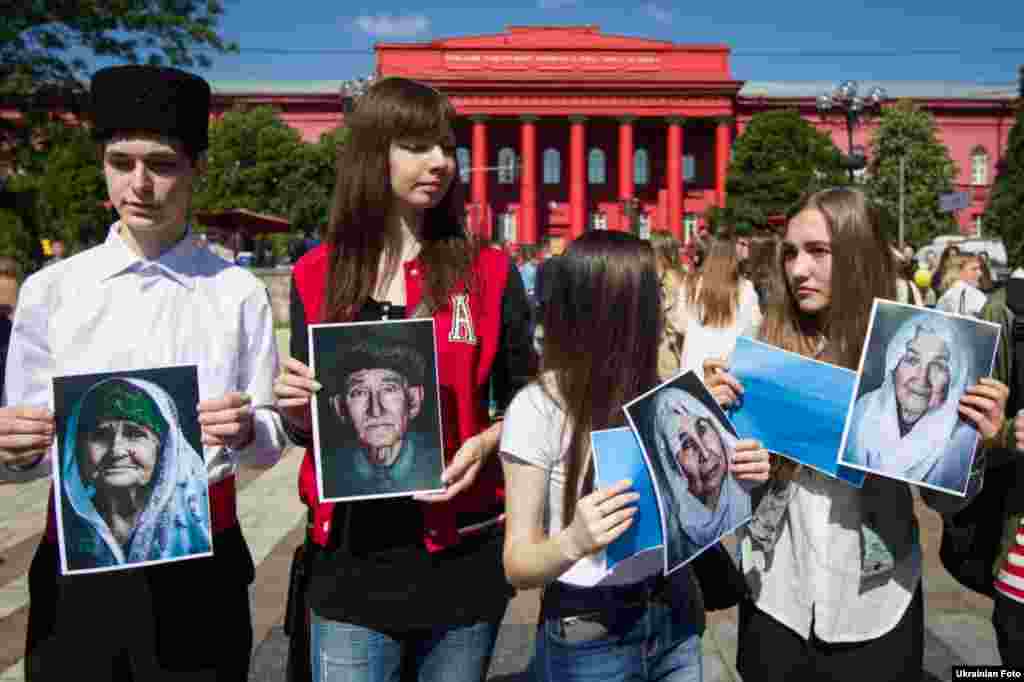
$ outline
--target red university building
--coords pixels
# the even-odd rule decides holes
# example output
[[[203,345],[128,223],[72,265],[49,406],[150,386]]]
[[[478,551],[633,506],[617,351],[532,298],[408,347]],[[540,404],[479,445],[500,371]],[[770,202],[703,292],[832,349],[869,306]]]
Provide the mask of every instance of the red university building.
[[[728,45],[692,45],[605,34],[597,26],[510,27],[502,34],[451,38],[422,43],[385,43],[376,45],[376,77],[399,75],[423,81],[448,94],[458,111],[457,156],[466,192],[466,211],[473,231],[516,243],[535,243],[546,236],[574,237],[589,228],[626,229],[631,223],[626,208],[636,209],[639,230],[668,229],[685,239],[701,227],[704,211],[725,201],[726,176],[732,143],[755,113],[778,108],[795,108],[816,127],[831,134],[840,150],[847,151],[846,123],[841,115],[822,116],[815,108],[815,98],[832,88],[828,82],[743,82],[733,78]],[[942,138],[958,168],[957,190],[970,192],[971,206],[958,215],[963,233],[981,230],[981,215],[1014,119],[1015,86],[996,87],[938,81],[884,82],[865,83],[885,87],[891,100],[910,99],[934,115]],[[282,118],[310,141],[343,122],[341,81],[247,81],[213,81],[215,111],[221,112],[239,104],[269,104],[279,108]],[[855,130],[854,143],[867,148],[875,122],[870,118]]]

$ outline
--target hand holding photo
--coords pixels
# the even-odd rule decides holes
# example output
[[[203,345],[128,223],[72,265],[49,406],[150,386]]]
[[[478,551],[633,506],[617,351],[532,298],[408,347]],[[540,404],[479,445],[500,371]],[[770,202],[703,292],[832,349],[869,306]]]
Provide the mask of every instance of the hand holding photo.
[[[622,480],[632,481],[631,490],[639,495],[632,527],[589,560],[586,567],[580,561],[572,569],[568,581],[574,584],[631,584],[662,571],[664,566],[662,527],[654,485],[640,445],[633,431],[627,427],[595,431],[591,433],[595,489],[607,488]],[[579,574],[587,570],[593,577],[581,582]]]
[[[403,496],[442,491],[443,458],[434,325],[432,318],[380,322],[310,325],[309,332],[311,366],[323,388],[312,397],[315,460],[321,500],[331,502]]]
[[[1000,326],[976,319],[875,299],[858,375],[855,399],[845,431],[840,463],[876,474],[962,496],[966,494],[968,478],[979,439],[978,428],[959,413],[960,400],[980,379],[991,375],[1000,331]]]
[[[727,414],[737,430],[745,437],[756,439],[773,452],[858,487],[862,486],[865,474],[837,463],[845,422],[853,398],[856,374],[847,369],[805,357],[747,337],[739,337],[727,369],[743,386],[744,395]]]
[[[53,382],[59,466],[54,469],[54,484],[60,495],[57,515],[62,573],[70,574],[109,571],[212,555],[212,542],[207,475],[203,459],[197,411],[198,383],[195,365],[138,371],[56,377]]]
[[[664,383],[623,407],[631,425],[638,437],[652,475],[662,517],[662,531],[665,543],[665,572],[670,574],[751,519],[750,491],[733,474],[731,467],[738,438],[735,430],[697,375],[690,371]]]

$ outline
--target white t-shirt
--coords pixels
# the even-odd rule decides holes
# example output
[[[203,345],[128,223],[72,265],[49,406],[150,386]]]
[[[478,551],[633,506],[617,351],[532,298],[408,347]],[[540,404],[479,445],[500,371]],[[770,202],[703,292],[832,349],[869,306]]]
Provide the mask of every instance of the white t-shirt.
[[[987,299],[986,295],[974,286],[961,280],[953,284],[939,299],[936,304],[937,309],[945,312],[966,315],[977,316],[984,306]]]
[[[544,391],[538,383],[534,381],[518,393],[505,411],[500,449],[504,453],[524,462],[541,468],[547,473],[548,502],[544,512],[548,535],[554,535],[563,528],[562,515],[566,469],[564,455],[571,443],[571,431],[565,427],[566,415],[561,409]]]
[[[567,416],[535,381],[520,391],[506,410],[502,431],[500,452],[516,461],[539,467],[546,472],[547,499],[544,518],[549,538],[563,529],[562,514],[566,475],[565,455],[571,442],[572,431],[565,427]],[[605,567],[603,551],[582,558],[558,578],[559,582],[580,587],[589,587],[599,583],[606,586],[632,584],[645,579],[661,571],[663,564],[662,553],[658,551],[644,555],[644,559],[624,570],[609,574]]]

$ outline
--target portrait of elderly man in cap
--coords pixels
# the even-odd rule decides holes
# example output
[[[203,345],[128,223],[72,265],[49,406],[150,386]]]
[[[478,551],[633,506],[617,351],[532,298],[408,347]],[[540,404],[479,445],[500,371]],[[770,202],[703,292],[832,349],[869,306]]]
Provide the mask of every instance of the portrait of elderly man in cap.
[[[62,519],[65,565],[68,573],[114,569],[209,555],[212,547],[206,468],[195,444],[189,442],[182,428],[177,405],[165,389],[155,383],[132,377],[101,378],[76,402],[66,423],[61,446]]]
[[[960,400],[978,379],[991,373],[998,331],[993,325],[902,305],[878,301],[865,348],[864,366],[874,356],[877,364],[884,358],[880,382],[864,367],[858,380],[857,397],[849,422],[841,463],[904,481],[964,494],[978,441],[977,429],[959,413]]]
[[[748,520],[751,515],[750,493],[736,480],[730,468],[738,439],[731,426],[695,373],[688,372],[628,405],[626,411],[639,436],[651,467],[653,478],[658,488],[663,513],[666,551],[666,571],[675,570]]]
[[[413,342],[372,334],[373,325],[354,325],[348,328],[370,333],[338,346],[331,361],[318,369],[319,376],[325,377],[325,389],[317,398],[326,404],[318,407],[320,441],[319,453],[323,498],[331,500],[395,496],[442,490],[443,462],[437,415],[424,414],[425,404],[436,405],[437,401],[430,399],[428,388],[435,386],[432,366]]]

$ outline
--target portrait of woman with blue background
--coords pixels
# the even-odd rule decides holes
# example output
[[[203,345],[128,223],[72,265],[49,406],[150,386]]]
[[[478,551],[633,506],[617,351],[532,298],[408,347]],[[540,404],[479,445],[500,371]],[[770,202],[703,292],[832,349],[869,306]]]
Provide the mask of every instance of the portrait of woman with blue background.
[[[707,393],[707,404],[689,391],[704,389],[694,373],[690,372],[651,395],[645,417],[631,411],[641,408],[642,403],[626,408],[638,417],[633,422],[641,425],[641,437],[659,489],[663,509],[666,550],[666,570],[672,572],[748,520],[751,515],[750,495],[732,475],[731,466],[738,438],[726,421],[712,410],[713,398]]]
[[[964,494],[972,461],[978,442],[978,430],[959,413],[959,400],[980,377],[990,375],[998,329],[971,319],[948,317],[943,314],[880,301],[876,305],[876,322],[869,334],[867,352],[841,462],[890,477]],[[867,365],[869,356],[877,363],[884,356],[884,374]]]
[[[178,407],[167,391],[152,382],[134,378],[108,378],[93,385],[73,406],[60,445],[62,556],[65,573],[119,568],[211,554],[211,531],[206,468],[197,449],[183,431]]]

